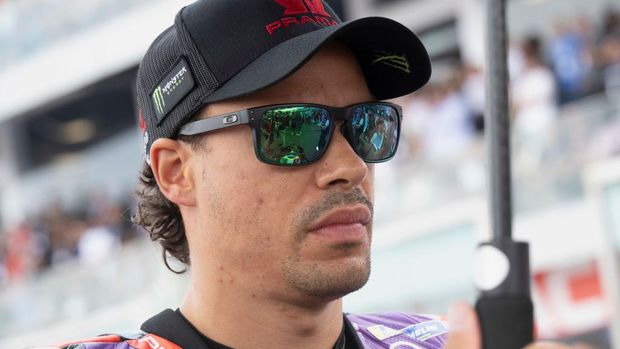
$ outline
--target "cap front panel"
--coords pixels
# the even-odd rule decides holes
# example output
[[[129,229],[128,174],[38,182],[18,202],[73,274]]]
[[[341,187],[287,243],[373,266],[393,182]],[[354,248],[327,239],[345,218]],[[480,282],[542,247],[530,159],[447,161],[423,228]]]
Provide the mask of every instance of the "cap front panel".
[[[224,83],[244,67],[262,54],[280,43],[297,36],[342,22],[329,6],[320,0],[214,0],[197,2],[183,9],[182,16],[188,31],[211,69],[220,83]]]

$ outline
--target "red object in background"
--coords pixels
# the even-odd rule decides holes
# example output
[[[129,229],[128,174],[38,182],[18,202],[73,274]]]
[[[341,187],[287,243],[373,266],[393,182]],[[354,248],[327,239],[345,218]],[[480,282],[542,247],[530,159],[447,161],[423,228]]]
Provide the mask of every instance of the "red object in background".
[[[28,258],[30,255],[31,233],[30,229],[26,224],[22,224],[12,231],[8,232],[7,243],[7,247],[5,259],[4,261],[7,273],[8,279],[10,282],[17,281],[23,278],[28,271],[29,266],[28,263]]]
[[[604,293],[598,265],[594,260],[583,264],[550,271],[538,272],[533,276],[533,293],[535,306],[537,330],[540,338],[557,338],[578,335],[597,329],[609,326],[610,318],[608,302]]]
[[[575,303],[591,299],[598,299],[603,298],[603,289],[599,274],[595,264],[593,263],[582,270],[579,271],[570,276],[568,281],[571,299]]]

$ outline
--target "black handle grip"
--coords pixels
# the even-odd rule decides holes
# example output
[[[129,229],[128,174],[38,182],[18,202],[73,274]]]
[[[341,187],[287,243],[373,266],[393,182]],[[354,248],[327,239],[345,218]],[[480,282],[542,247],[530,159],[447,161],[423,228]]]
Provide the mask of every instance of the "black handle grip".
[[[482,341],[484,349],[521,349],[530,343],[533,338],[533,306],[529,296],[522,297],[514,296],[505,298],[485,298],[479,299],[476,303],[476,309],[479,319],[482,331]]]
[[[476,258],[476,283],[480,291],[476,306],[482,333],[483,349],[521,349],[533,341],[533,306],[530,294],[529,247],[527,243],[513,241],[509,239],[502,239],[484,243],[479,245]]]

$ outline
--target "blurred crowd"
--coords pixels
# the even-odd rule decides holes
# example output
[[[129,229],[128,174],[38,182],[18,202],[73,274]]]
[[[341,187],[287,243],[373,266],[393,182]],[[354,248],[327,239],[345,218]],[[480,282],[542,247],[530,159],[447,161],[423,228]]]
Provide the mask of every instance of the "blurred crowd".
[[[549,144],[553,139],[551,135],[562,108],[589,95],[606,93],[611,104],[620,102],[620,12],[610,10],[598,27],[584,17],[555,23],[553,33],[545,37],[528,37],[511,45],[509,55],[511,81],[513,134],[516,170],[527,168],[534,171],[551,156]],[[59,202],[50,204],[47,210],[23,223],[0,232],[0,288],[27,279],[56,264],[69,260],[91,263],[103,261],[114,251],[119,250],[123,243],[140,235],[130,222],[129,210],[134,200],[128,199],[123,203],[113,203],[102,194],[90,195],[79,209],[67,209]],[[485,87],[483,72],[480,67],[452,65],[449,69],[436,72],[431,83],[417,93],[400,101],[405,110],[404,129],[399,159],[418,168],[435,168],[463,161],[473,152],[477,165],[464,172],[474,190],[484,185],[481,140],[484,129]],[[611,135],[602,152],[608,155],[620,152],[620,117],[615,117],[604,129]]]
[[[94,264],[103,262],[113,254],[119,251],[123,243],[139,235],[130,222],[130,203],[117,203],[110,201],[104,194],[92,194],[82,207],[69,209],[59,202],[52,202],[44,212],[0,233],[0,289],[6,286],[24,281],[55,265],[69,260],[87,264]]]
[[[620,12],[610,10],[598,28],[585,17],[555,22],[552,34],[547,37],[531,36],[510,45],[509,54],[509,68],[511,83],[513,140],[516,152],[527,157],[531,167],[539,164],[545,157],[552,128],[559,115],[560,108],[587,96],[604,92],[608,94],[609,102],[614,103],[620,99]],[[485,107],[485,78],[481,67],[456,65],[436,72],[432,82],[417,93],[403,101],[406,116],[402,123],[407,137],[407,150],[410,157],[436,163],[451,162],[459,158],[480,140],[484,127],[483,111]]]
[[[27,56],[44,49],[50,45],[79,31],[98,24],[116,14],[126,12],[138,5],[147,1],[145,0],[103,0],[75,1],[71,3],[70,11],[63,5],[67,1],[61,0],[15,1],[0,0],[0,48],[0,71],[7,69]]]

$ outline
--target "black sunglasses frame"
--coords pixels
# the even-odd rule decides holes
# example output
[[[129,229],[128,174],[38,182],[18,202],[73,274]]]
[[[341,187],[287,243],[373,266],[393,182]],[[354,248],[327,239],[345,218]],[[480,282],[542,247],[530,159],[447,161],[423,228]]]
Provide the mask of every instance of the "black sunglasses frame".
[[[190,136],[208,133],[214,131],[247,124],[252,129],[255,154],[260,161],[267,164],[288,167],[310,165],[320,160],[331,143],[336,123],[339,121],[345,121],[341,127],[341,132],[357,155],[366,163],[378,163],[385,162],[391,159],[397,151],[400,139],[402,116],[402,107],[396,104],[387,102],[363,102],[344,107],[334,107],[320,104],[304,103],[275,104],[242,110],[219,115],[195,121],[190,122],[181,127],[178,135]],[[293,107],[307,107],[322,108],[328,112],[331,121],[327,137],[326,146],[319,152],[314,160],[298,164],[282,164],[265,158],[259,149],[258,136],[259,138],[261,116],[267,111],[278,108],[290,108]],[[389,157],[378,160],[366,160],[358,153],[351,136],[346,126],[348,121],[352,120],[354,111],[358,108],[364,106],[384,106],[393,108],[396,112],[397,116],[397,137],[393,152]]]

